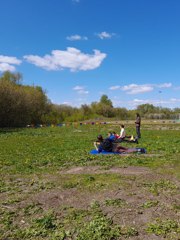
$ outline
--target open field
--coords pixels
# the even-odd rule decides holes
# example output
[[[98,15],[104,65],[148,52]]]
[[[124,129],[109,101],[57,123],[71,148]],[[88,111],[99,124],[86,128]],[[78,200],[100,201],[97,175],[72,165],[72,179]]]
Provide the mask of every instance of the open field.
[[[105,136],[110,129],[119,133],[119,127],[116,123],[112,124],[53,127],[30,129],[0,130],[0,137],[0,240],[7,240],[30,239],[35,240],[47,239],[52,240],[114,240],[123,239],[144,240],[169,239],[176,240],[180,239],[180,123],[143,123],[141,138],[138,145],[134,144],[122,143],[123,146],[136,147],[142,147],[147,149],[147,154],[115,155],[90,155],[89,151],[94,148],[93,143],[99,133]],[[127,135],[136,133],[133,125],[125,123]]]

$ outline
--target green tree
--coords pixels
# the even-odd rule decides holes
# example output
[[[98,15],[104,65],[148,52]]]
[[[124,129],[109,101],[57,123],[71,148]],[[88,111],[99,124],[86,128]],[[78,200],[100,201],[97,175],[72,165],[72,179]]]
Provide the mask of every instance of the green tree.
[[[86,117],[90,116],[92,113],[91,107],[86,104],[81,105],[81,108],[80,109],[83,115]]]
[[[113,117],[115,116],[114,112],[114,108],[113,107],[112,102],[108,97],[107,95],[102,95],[101,99],[100,97],[100,102],[92,102],[91,106],[92,110],[94,113],[104,117]]]
[[[157,111],[157,108],[151,104],[141,104],[143,105],[139,105],[137,108],[137,112],[138,112],[142,115],[149,114]]]
[[[18,127],[25,126],[28,124],[32,123],[36,124],[41,122],[42,115],[47,111],[47,107],[49,103],[47,97],[41,87],[35,87],[20,85],[21,74],[17,73],[13,74],[9,72],[5,72],[0,79],[0,113],[1,111],[0,118],[0,127]]]
[[[129,114],[127,113],[129,113],[127,109],[125,108],[115,108],[114,110],[114,114],[116,118],[123,120],[125,120],[129,118]]]
[[[8,81],[15,84],[20,84],[22,80],[22,75],[19,73],[12,73],[8,71],[5,71],[1,77],[0,80],[4,81]]]
[[[107,95],[102,95],[100,100],[100,104],[103,104],[112,108],[113,108],[113,106],[112,102],[108,97]]]

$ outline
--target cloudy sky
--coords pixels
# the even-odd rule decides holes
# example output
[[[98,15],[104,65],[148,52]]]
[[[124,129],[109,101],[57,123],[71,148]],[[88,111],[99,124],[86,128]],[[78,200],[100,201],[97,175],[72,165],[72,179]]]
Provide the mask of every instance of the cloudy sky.
[[[89,104],[94,101],[98,101],[104,93],[111,99],[115,107],[124,107],[132,109],[141,104],[148,103],[158,106],[172,108],[180,106],[180,0],[174,0],[80,0],[0,0],[0,7],[1,11],[0,18],[0,74],[7,70],[14,72],[20,72],[23,76],[23,84],[42,86],[51,101],[58,104],[67,104],[78,107],[82,104]]]

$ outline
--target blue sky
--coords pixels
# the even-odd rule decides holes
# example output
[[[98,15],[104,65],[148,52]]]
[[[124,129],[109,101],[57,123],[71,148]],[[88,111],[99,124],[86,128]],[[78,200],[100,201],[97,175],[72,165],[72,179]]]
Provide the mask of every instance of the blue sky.
[[[0,0],[0,6],[1,11],[0,18],[0,74],[7,70],[14,72],[19,71],[23,76],[23,84],[41,86],[46,92],[49,99],[55,104],[66,104],[79,107],[83,104],[88,104],[99,100],[104,93],[112,100],[114,107],[125,107],[130,110],[141,104],[148,103],[158,106],[171,108],[180,107],[180,0],[174,0],[60,0]]]

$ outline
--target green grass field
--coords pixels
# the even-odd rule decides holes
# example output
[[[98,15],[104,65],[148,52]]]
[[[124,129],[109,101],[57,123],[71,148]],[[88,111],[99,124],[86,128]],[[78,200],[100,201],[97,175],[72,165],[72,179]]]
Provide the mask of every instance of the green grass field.
[[[142,147],[147,149],[147,154],[113,155],[90,155],[89,151],[94,148],[93,143],[99,133],[106,137],[108,130],[119,132],[119,126],[115,124],[71,126],[27,129],[0,130],[0,137],[0,229],[0,239],[5,240],[30,239],[34,240],[46,239],[59,240],[68,239],[87,240],[146,239],[180,239],[180,124],[144,124],[142,128],[142,137],[137,144],[122,143],[123,146],[134,147]],[[130,125],[125,127],[127,134],[135,134],[134,125]]]

